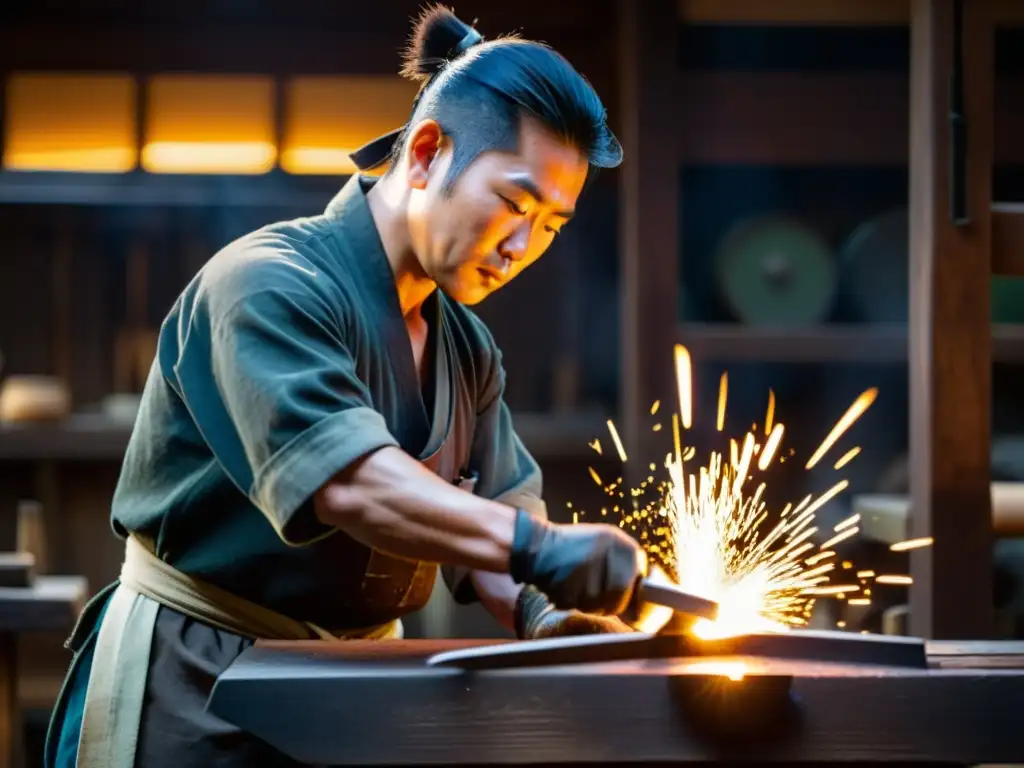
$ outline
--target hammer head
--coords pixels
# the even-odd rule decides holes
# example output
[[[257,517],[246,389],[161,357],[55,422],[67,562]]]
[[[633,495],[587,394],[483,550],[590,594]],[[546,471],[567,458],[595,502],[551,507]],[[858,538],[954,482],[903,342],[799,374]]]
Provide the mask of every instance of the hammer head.
[[[674,631],[678,631],[681,623],[688,625],[700,618],[714,620],[718,614],[718,603],[689,593],[673,583],[661,569],[654,567],[649,575],[641,578],[638,582],[630,605],[621,617],[623,621],[639,631],[651,634],[657,633],[671,623]]]

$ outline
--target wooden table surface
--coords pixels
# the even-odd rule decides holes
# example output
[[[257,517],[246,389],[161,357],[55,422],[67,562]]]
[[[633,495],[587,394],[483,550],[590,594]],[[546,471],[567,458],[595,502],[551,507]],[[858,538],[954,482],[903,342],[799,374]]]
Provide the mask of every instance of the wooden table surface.
[[[88,596],[86,578],[71,576],[39,576],[31,587],[16,588],[8,587],[0,588],[0,765],[16,767],[23,764],[22,733],[18,691],[18,662],[17,645],[18,635],[22,633],[48,630],[70,632]]]
[[[425,666],[426,657],[441,651],[499,641],[405,641],[261,643],[243,654],[219,679],[209,704],[212,710],[299,760],[322,765],[676,764],[734,760],[843,762],[1024,763],[1020,719],[1024,706],[1024,643],[934,643],[929,646],[930,669],[910,669],[748,657],[671,658],[469,672]],[[726,676],[742,668],[741,681]]]

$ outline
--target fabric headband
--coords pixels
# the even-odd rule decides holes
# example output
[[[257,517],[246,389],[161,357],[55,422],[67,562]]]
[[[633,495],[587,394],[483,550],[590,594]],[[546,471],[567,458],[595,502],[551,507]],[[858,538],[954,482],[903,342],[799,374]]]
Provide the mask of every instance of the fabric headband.
[[[409,125],[406,124],[371,141],[349,154],[350,159],[359,171],[369,171],[380,167],[388,161],[396,144]],[[482,36],[475,29],[471,29],[453,48],[455,58],[471,47],[482,41]],[[411,112],[414,113],[420,98],[427,89],[433,79],[443,68],[430,77],[420,90],[412,106]]]

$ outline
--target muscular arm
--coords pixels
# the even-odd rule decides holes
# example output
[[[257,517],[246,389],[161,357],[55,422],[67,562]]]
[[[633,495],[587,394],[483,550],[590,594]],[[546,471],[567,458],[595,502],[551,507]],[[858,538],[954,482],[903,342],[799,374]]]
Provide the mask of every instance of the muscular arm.
[[[315,497],[315,510],[320,521],[343,530],[357,540],[397,556],[445,563],[470,568],[472,585],[482,604],[503,627],[513,631],[515,604],[522,587],[507,574],[515,514],[513,507],[476,496],[443,481],[399,449],[387,447],[371,454],[328,483]]]
[[[475,570],[470,573],[470,577],[474,590],[481,603],[500,625],[511,631],[515,631],[515,612],[517,599],[524,585],[515,583],[509,575],[497,573],[491,573]]]
[[[316,515],[323,524],[341,529],[362,543],[398,557],[444,563],[496,574],[508,574],[515,521],[515,508],[476,496],[442,480],[400,449],[393,447],[384,447],[359,460],[325,485],[315,496]]]

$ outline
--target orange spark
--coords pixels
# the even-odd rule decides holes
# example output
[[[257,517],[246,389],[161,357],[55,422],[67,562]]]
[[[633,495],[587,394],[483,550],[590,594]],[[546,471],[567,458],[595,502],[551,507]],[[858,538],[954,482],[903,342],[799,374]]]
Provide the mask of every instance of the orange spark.
[[[906,551],[918,548],[929,546],[933,544],[933,537],[923,537],[907,540],[895,543],[891,545],[890,550],[895,552]]]
[[[680,409],[680,416],[683,427],[689,429],[692,425],[692,369],[690,355],[686,347],[677,343],[674,348],[676,374]]]
[[[766,443],[764,448],[759,457],[758,467],[761,471],[765,471],[768,467],[781,441],[784,431],[784,426],[780,423],[773,428]]]
[[[621,461],[625,463],[627,459],[622,443],[612,420],[607,420],[607,426]]]
[[[726,409],[728,382],[727,373],[723,372],[720,379],[717,420],[717,431],[723,432]]]
[[[861,449],[860,447],[855,447],[849,451],[837,460],[834,466],[834,470],[839,470],[847,464],[860,453]]]
[[[878,392],[877,388],[871,388],[860,395],[836,424],[806,464],[806,469],[810,469],[814,466],[856,420],[867,410],[877,397]]]

